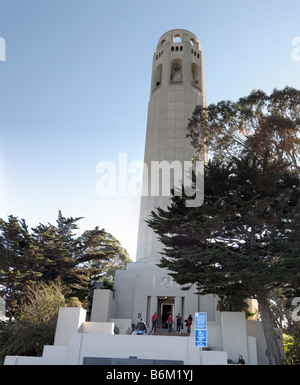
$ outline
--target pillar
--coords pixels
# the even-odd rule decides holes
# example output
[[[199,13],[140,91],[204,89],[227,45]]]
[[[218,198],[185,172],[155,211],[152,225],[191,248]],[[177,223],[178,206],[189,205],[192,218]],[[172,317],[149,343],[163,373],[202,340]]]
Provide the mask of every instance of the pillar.
[[[157,314],[158,310],[158,297],[156,296],[151,296],[150,309],[149,324],[147,325],[150,330],[152,327],[152,317],[155,311]]]
[[[180,312],[182,320],[183,323],[183,319],[184,315],[182,313],[182,297],[178,296],[176,296],[174,300],[174,329],[176,330],[177,325],[176,322],[176,317]]]
[[[94,322],[108,322],[111,317],[112,301],[113,294],[111,290],[107,289],[95,289],[94,292],[92,307],[91,316],[91,321]]]

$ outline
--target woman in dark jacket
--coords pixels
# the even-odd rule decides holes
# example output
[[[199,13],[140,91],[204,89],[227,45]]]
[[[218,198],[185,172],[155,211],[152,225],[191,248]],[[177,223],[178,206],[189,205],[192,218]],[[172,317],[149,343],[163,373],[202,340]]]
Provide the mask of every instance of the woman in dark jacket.
[[[189,333],[191,333],[191,329],[192,321],[193,319],[191,314],[189,314],[189,316],[187,320],[185,320],[187,328],[187,333],[191,334]]]

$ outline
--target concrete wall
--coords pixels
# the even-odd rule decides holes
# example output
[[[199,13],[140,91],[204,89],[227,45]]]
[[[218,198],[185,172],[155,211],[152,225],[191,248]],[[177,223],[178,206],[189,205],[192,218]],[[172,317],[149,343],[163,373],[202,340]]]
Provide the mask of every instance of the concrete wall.
[[[230,359],[236,363],[240,354],[243,356],[246,363],[249,363],[248,354],[247,336],[246,329],[246,323],[245,314],[242,312],[222,312],[221,315],[221,322],[222,334],[223,350],[227,351],[228,355],[228,359]]]
[[[262,324],[261,322],[253,320],[246,320],[247,335],[250,336],[256,337],[256,345],[257,359],[259,364],[262,365],[269,365],[269,361],[266,354],[267,347],[263,329]]]
[[[248,363],[252,365],[257,365],[258,363],[257,355],[257,351],[256,338],[251,336],[248,336],[247,334],[247,347],[248,359]]]
[[[88,333],[75,333],[70,336],[70,341],[69,346],[64,347],[60,346],[45,346],[43,357],[20,357],[6,356],[5,365],[49,365],[54,364],[59,365],[82,365],[84,357],[96,357],[127,358],[130,356],[136,356],[140,359],[175,360],[184,361],[184,365],[199,365],[201,360],[200,349],[194,347],[194,342],[192,337],[152,336],[92,334]],[[227,353],[218,351],[202,351],[202,364],[207,365],[227,365]]]
[[[127,358],[130,356],[136,356],[142,359],[155,359],[182,360],[186,364],[195,365],[200,364],[200,349],[194,347],[194,343],[193,338],[188,337],[156,336],[141,336],[117,335],[113,336],[105,335],[95,335],[73,335],[73,344],[81,347],[79,355],[79,362],[83,363],[83,357],[112,357]],[[227,356],[226,352],[205,351],[203,354],[203,363],[210,364],[227,364]]]
[[[78,307],[62,307],[59,309],[58,322],[57,320],[56,332],[55,336],[54,345],[68,345],[69,341],[70,334],[78,332],[80,327],[86,318],[86,310]]]
[[[244,313],[227,312],[221,313],[221,325],[208,322],[208,346],[214,350],[208,351],[203,351],[201,356],[200,349],[194,347],[194,327],[189,337],[177,336],[146,335],[142,336],[134,335],[114,335],[114,322],[85,322],[85,310],[78,308],[60,308],[55,339],[55,344],[51,346],[44,346],[43,357],[24,357],[6,356],[5,365],[30,365],[63,364],[82,365],[84,357],[96,357],[127,358],[131,356],[136,356],[140,359],[178,360],[190,365],[207,364],[227,364],[227,357],[237,363],[238,355],[242,354],[247,364],[269,364],[263,355],[263,339],[261,324],[257,321],[246,321]],[[128,325],[129,320],[124,320],[124,326]]]
[[[112,322],[84,322],[81,327],[80,332],[83,333],[92,334],[90,333],[97,334],[108,334],[113,335],[114,333],[114,325],[116,325]]]
[[[119,334],[131,334],[132,330],[132,320],[130,319],[119,319],[113,318],[115,319],[110,319],[110,322],[113,322],[115,325],[119,330]]]
[[[44,346],[43,357],[25,357],[7,356],[5,360],[5,365],[46,365],[59,364],[63,365],[67,364],[78,365],[83,364],[83,357],[98,357],[127,358],[130,356],[136,356],[141,359],[158,359],[179,360],[192,365],[200,364],[200,349],[194,347],[194,337],[161,336],[113,335],[114,322],[84,322],[86,312],[80,308],[60,308],[55,339],[55,344],[52,346]],[[204,351],[202,357],[202,364],[227,364],[227,353],[218,351]],[[211,341],[213,335],[212,328],[210,335]],[[129,319],[124,325],[128,324]]]
[[[138,268],[138,265],[135,263],[127,263],[127,270],[115,270],[115,278],[114,289],[116,290],[115,295],[115,299],[113,302],[113,309],[112,318],[122,318],[133,319],[133,307],[135,288],[135,280]]]
[[[212,295],[199,296],[195,294],[196,290],[194,286],[189,291],[183,291],[180,286],[172,278],[168,286],[163,284],[164,278],[168,275],[168,271],[159,267],[154,263],[149,263],[136,262],[134,263],[129,263],[126,270],[116,271],[115,282],[114,286],[115,290],[115,298],[112,305],[112,318],[124,318],[131,319],[135,325],[139,320],[138,313],[147,322],[148,327],[151,327],[151,318],[154,312],[158,312],[157,303],[157,298],[170,297],[174,297],[174,317],[180,312],[185,320],[190,314],[200,311],[206,312],[210,322],[214,322],[217,320],[216,303],[216,298]],[[150,298],[150,308],[146,308]],[[182,309],[182,299],[184,299],[184,309]],[[97,305],[93,301],[93,307]]]
[[[94,290],[93,299],[93,303],[91,315],[91,321],[94,322],[108,322],[111,317],[113,294],[111,290],[107,289],[96,289]]]

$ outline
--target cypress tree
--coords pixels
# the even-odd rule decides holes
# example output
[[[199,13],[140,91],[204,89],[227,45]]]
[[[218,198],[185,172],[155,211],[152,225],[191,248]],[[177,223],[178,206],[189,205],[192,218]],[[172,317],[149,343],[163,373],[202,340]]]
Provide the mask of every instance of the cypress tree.
[[[204,204],[199,207],[186,207],[185,196],[173,196],[171,205],[165,211],[160,208],[153,212],[148,222],[164,245],[160,266],[169,269],[178,284],[196,284],[200,294],[212,293],[223,297],[241,299],[246,297],[257,299],[267,345],[267,354],[271,364],[281,364],[280,352],[275,334],[269,300],[270,293],[275,287],[290,294],[299,289],[300,278],[299,231],[299,210],[300,206],[299,177],[299,118],[300,92],[288,87],[281,91],[275,90],[269,97],[261,91],[256,91],[236,102],[224,101],[206,108],[197,106],[188,126],[188,134],[200,156],[205,146],[212,151],[213,159],[205,168],[204,191]]]

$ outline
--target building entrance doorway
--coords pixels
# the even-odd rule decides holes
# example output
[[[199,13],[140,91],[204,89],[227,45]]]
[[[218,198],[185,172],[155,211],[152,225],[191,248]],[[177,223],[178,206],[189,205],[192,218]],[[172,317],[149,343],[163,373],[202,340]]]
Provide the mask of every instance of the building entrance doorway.
[[[164,329],[168,328],[167,321],[168,318],[171,313],[174,322],[174,297],[158,297],[158,323],[159,327]]]

